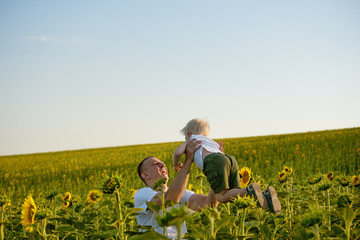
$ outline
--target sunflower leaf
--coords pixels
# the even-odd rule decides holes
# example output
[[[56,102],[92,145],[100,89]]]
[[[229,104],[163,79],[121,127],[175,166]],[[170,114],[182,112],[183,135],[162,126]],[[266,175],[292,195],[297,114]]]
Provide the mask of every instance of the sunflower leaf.
[[[146,203],[149,209],[154,212],[159,212],[161,208],[159,205],[153,202],[150,202],[146,201]]]
[[[75,228],[79,230],[85,230],[85,228],[86,228],[84,223],[82,222],[76,222],[74,225]]]
[[[73,232],[77,230],[73,227],[72,226],[60,225],[61,226],[57,226],[56,231],[59,232]]]

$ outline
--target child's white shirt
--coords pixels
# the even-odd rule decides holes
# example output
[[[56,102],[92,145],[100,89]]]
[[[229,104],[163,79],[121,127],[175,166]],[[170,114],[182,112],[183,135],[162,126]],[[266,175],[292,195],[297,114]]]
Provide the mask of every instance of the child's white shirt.
[[[195,152],[194,159],[194,161],[196,165],[199,169],[203,170],[203,156],[202,158],[203,148],[205,148],[208,152],[215,153],[222,153],[220,149],[220,146],[213,140],[205,136],[201,135],[192,135],[190,138],[190,140],[194,138],[197,140],[201,140],[201,148]]]

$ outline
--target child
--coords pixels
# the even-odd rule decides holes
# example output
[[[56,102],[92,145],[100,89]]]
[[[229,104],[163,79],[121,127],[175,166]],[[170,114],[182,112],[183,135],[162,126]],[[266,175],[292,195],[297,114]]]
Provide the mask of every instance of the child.
[[[195,153],[194,160],[195,164],[203,171],[211,187],[215,193],[215,196],[218,202],[225,203],[239,196],[253,195],[257,199],[260,206],[265,209],[269,208],[274,212],[279,213],[281,209],[281,206],[274,188],[270,186],[268,189],[262,192],[258,183],[254,183],[246,188],[240,188],[240,177],[238,164],[235,158],[224,153],[221,144],[220,145],[208,137],[210,128],[206,121],[199,119],[191,119],[181,131],[185,136],[186,141],[175,150],[173,156],[173,162],[175,170],[179,171],[182,165],[179,161],[181,157],[185,152],[186,142],[194,138],[197,140],[201,140],[201,148]]]

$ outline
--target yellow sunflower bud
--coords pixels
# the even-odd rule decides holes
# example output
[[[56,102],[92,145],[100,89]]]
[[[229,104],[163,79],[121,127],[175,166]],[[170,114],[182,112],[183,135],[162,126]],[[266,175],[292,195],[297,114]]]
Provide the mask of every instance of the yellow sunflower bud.
[[[360,185],[360,177],[359,176],[355,176],[355,174],[351,179],[351,184],[355,187],[359,187]]]
[[[281,183],[283,183],[287,181],[287,180],[288,175],[287,172],[283,170],[283,171],[278,173],[278,181]]]

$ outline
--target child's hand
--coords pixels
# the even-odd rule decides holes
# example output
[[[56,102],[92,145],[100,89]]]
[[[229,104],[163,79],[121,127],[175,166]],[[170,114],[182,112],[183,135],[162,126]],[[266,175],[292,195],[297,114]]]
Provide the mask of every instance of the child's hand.
[[[183,165],[183,164],[179,162],[176,166],[174,166],[176,172],[179,172],[181,168]]]
[[[176,172],[180,171],[180,170],[183,165],[184,164],[180,163],[180,160],[182,156],[185,152],[186,145],[187,143],[185,142],[183,143],[174,151],[173,156],[173,165]]]
[[[218,142],[220,149],[220,151],[224,153],[224,149],[222,141],[220,141]]]

